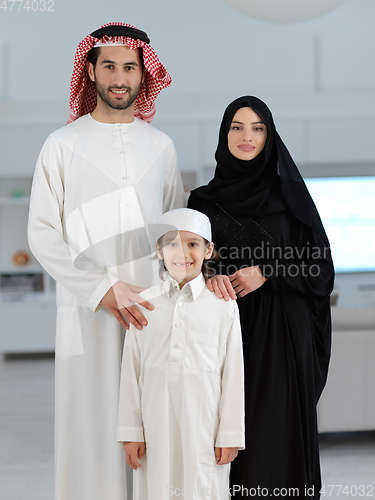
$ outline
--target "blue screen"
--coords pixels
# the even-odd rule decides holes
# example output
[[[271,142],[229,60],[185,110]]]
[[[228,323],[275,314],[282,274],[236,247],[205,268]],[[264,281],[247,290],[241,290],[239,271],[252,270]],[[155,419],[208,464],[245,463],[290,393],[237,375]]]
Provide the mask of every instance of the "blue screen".
[[[362,272],[375,270],[375,176],[362,176],[360,177],[348,177],[306,178],[305,182],[319,212],[330,242],[336,272]]]

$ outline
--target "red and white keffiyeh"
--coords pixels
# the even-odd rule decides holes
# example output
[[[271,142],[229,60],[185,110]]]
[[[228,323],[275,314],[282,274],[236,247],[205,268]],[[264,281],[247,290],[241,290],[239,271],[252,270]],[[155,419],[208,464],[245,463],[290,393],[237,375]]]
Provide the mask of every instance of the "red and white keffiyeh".
[[[170,86],[172,81],[170,76],[165,67],[161,64],[155,51],[149,44],[139,39],[120,36],[105,36],[99,41],[103,44],[116,42],[127,46],[133,50],[139,48],[143,48],[143,54],[144,66],[146,70],[145,76],[145,80],[135,102],[135,116],[149,123],[151,122],[155,114],[155,100],[162,89]],[[93,36],[89,35],[78,45],[76,52],[73,72],[70,87],[70,99],[69,103],[71,111],[67,124],[86,114],[91,112],[95,109],[97,102],[97,94],[94,82],[91,81],[86,69],[87,56],[89,52],[99,40]],[[133,26],[123,23],[109,23],[102,26],[101,28],[109,26],[124,26],[137,29]]]

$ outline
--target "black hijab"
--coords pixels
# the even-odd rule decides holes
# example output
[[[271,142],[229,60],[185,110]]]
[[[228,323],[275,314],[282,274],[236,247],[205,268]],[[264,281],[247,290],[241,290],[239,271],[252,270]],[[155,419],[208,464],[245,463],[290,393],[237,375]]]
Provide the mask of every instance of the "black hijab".
[[[215,155],[217,163],[214,177],[207,186],[203,186],[193,191],[198,198],[218,204],[230,214],[236,216],[250,217],[268,215],[287,209],[300,221],[316,230],[328,245],[328,240],[315,205],[294,162],[276,130],[271,112],[264,102],[253,96],[244,96],[235,100],[226,108],[220,128],[218,145]],[[265,145],[261,153],[253,159],[248,161],[241,160],[232,155],[228,147],[228,134],[235,113],[241,108],[249,106],[260,118],[267,128],[267,137]]]

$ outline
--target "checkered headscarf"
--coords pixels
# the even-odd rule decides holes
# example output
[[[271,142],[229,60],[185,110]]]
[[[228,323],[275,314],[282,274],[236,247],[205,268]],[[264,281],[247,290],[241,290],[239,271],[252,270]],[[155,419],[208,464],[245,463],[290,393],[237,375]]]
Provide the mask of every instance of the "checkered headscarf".
[[[99,41],[104,44],[113,42],[120,43],[128,46],[132,50],[139,48],[143,48],[143,56],[144,66],[146,70],[145,80],[135,102],[135,116],[149,123],[151,122],[155,114],[155,100],[162,89],[170,86],[172,81],[170,76],[165,67],[161,64],[155,51],[150,45],[141,39],[124,36],[109,36],[105,35]],[[70,99],[69,103],[71,111],[67,124],[86,114],[91,112],[95,109],[97,101],[97,94],[94,82],[91,81],[86,69],[87,56],[89,52],[99,40],[94,36],[89,35],[78,45],[75,56],[74,67],[70,87]],[[126,23],[109,23],[102,26],[101,29],[110,26],[122,26],[130,28],[133,31],[138,29]],[[144,36],[140,38],[148,39],[146,34],[138,30],[138,32]],[[111,34],[111,28],[107,31]]]

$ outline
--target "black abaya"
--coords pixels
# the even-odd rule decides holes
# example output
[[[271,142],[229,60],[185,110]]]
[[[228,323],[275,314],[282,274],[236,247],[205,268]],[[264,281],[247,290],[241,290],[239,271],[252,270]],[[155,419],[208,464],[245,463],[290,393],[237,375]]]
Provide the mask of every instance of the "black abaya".
[[[245,394],[246,450],[240,453],[232,464],[231,483],[233,497],[263,498],[267,496],[290,498],[318,498],[321,484],[317,436],[316,405],[326,380],[330,354],[331,330],[329,297],[333,286],[334,274],[328,240],[318,213],[298,169],[276,130],[272,115],[265,103],[252,96],[243,96],[230,103],[225,110],[219,133],[219,141],[215,156],[217,163],[214,177],[210,183],[192,192],[187,206],[205,213],[210,218],[215,246],[219,252],[220,262],[216,269],[217,274],[232,275],[242,267],[258,265],[267,281],[258,289],[238,299],[245,357]],[[233,155],[228,149],[228,133],[235,114],[241,107],[251,107],[268,130],[264,148],[255,158],[245,161]]]
[[[287,210],[259,217],[243,217],[229,214],[216,203],[200,198],[193,192],[188,203],[189,208],[203,212],[210,218],[215,246],[220,258],[215,270],[219,274],[231,275],[242,267],[259,265],[267,280],[263,286],[242,298],[238,298],[243,339],[245,370],[245,394],[246,450],[240,452],[232,464],[231,475],[231,491],[234,498],[246,497],[265,498],[266,488],[269,495],[287,498],[318,498],[321,485],[317,436],[316,405],[325,383],[328,366],[330,346],[330,322],[329,297],[333,284],[333,268],[329,249],[322,237],[316,230],[297,219]]]

